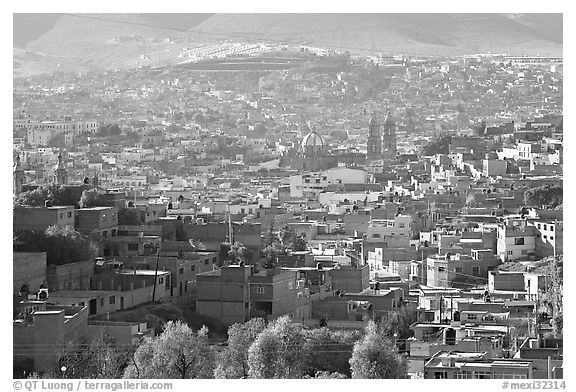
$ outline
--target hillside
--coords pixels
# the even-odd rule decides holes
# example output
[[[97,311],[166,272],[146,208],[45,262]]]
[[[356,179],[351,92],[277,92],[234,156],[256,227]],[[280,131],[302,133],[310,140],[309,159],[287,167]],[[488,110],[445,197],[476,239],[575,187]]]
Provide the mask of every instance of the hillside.
[[[562,16],[557,14],[506,15],[502,14],[291,14],[216,14],[198,25],[193,31],[232,36],[236,35],[263,39],[267,38],[294,43],[305,43],[315,46],[346,50],[353,49],[425,55],[455,55],[490,52],[495,53],[557,55],[562,55]]]
[[[390,53],[422,55],[440,55],[449,56],[488,52],[497,53],[540,55],[562,55],[562,14],[178,14],[94,14],[45,16],[41,15],[15,18],[14,43],[19,48],[14,51],[14,77],[53,71],[59,69],[82,71],[91,70],[119,69],[144,65],[174,62],[183,47],[226,39],[283,42],[290,44],[301,44],[354,52]],[[37,20],[38,28],[25,30]]]

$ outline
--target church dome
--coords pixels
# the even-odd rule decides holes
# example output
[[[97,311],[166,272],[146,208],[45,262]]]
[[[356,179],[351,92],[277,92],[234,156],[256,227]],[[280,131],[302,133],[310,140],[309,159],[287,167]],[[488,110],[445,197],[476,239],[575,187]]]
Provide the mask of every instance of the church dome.
[[[322,149],[325,145],[325,143],[322,137],[317,132],[313,131],[309,133],[303,138],[301,145],[304,150],[308,148],[315,148]]]

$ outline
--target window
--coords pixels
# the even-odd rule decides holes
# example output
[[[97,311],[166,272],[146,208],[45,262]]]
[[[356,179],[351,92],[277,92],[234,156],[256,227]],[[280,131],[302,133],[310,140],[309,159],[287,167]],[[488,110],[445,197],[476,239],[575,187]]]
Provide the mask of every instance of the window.
[[[455,267],[455,272],[457,273],[461,273],[462,271],[462,267]]]
[[[472,275],[475,276],[480,276],[479,267],[477,266],[473,266],[472,269]]]
[[[264,294],[264,286],[254,286],[254,292],[257,294]]]
[[[128,250],[131,251],[138,251],[139,249],[139,247],[137,243],[129,243],[128,246]]]
[[[158,283],[161,284],[164,282],[164,281],[163,277],[161,277],[158,279]]]
[[[184,268],[182,267],[180,268],[179,269],[179,274],[183,274],[184,272]]]
[[[434,379],[447,379],[448,377],[447,372],[445,371],[437,371],[435,372],[434,373]]]
[[[475,314],[467,314],[467,319],[470,320],[477,320],[477,315]]]
[[[551,236],[549,238],[551,241],[555,239],[553,238],[555,237]]]
[[[208,265],[209,263],[209,259],[205,259],[204,262],[205,265]]]
[[[102,298],[104,297],[100,298],[100,306],[104,306],[104,298]]]
[[[475,379],[490,379],[491,373],[486,371],[475,371],[474,376]]]
[[[403,223],[399,223],[399,228],[405,228],[405,224]]]
[[[523,245],[525,244],[524,237],[517,237],[519,238],[515,238],[515,245]]]
[[[438,267],[438,272],[445,272],[445,267],[441,266]]]
[[[60,219],[63,219],[63,213],[60,213],[59,216]]]
[[[320,183],[320,179],[316,179],[315,181],[316,183]]]
[[[462,371],[457,373],[456,376],[457,379],[472,379],[472,372],[470,371],[462,370]]]
[[[195,265],[191,265],[191,266],[190,270],[193,271],[195,271]]]
[[[293,281],[288,281],[288,288],[289,290],[293,290],[294,286]]]
[[[372,238],[381,238],[381,235],[378,233],[374,233],[372,236]]]
[[[554,230],[554,226],[552,225],[550,225],[550,229],[549,230],[553,232]]]
[[[527,250],[522,250],[521,253],[523,255],[527,255],[528,251],[527,253]]]
[[[512,256],[513,254],[513,252],[511,251],[507,251],[507,255]]]
[[[68,212],[68,218],[72,218],[72,212]]]
[[[110,296],[109,299],[109,304],[115,304],[115,296]]]

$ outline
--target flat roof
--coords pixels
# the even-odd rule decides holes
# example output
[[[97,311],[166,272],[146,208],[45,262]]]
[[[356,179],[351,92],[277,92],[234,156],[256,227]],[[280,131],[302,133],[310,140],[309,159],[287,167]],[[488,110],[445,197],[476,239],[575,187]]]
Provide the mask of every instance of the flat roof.
[[[136,269],[138,270],[125,270],[115,272],[118,274],[128,275],[145,276],[152,276],[156,274],[156,270],[140,270]],[[170,271],[168,271],[158,270],[157,273],[158,275],[169,274],[170,274]]]

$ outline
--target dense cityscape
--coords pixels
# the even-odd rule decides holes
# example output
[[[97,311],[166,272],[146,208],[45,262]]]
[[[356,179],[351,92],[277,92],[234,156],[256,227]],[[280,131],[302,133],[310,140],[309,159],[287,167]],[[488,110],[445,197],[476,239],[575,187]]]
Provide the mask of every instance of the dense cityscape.
[[[169,62],[144,61],[135,68],[79,72],[62,71],[13,79],[13,342],[14,378],[138,379],[237,378],[563,379],[563,59],[558,57],[483,54],[449,57],[354,53],[310,46],[224,40],[179,51]]]

